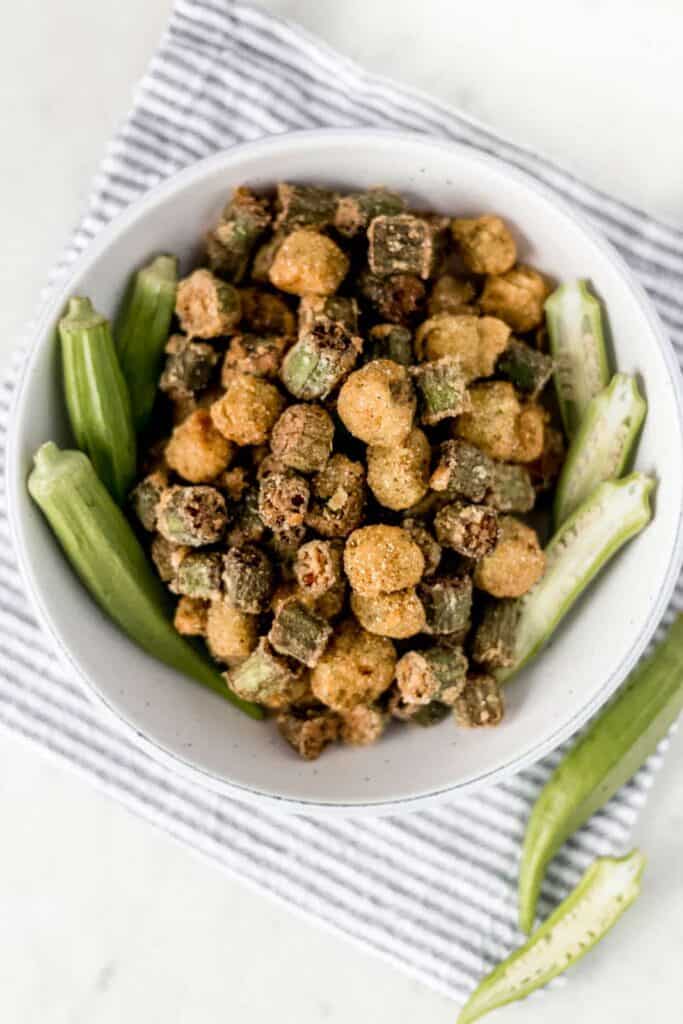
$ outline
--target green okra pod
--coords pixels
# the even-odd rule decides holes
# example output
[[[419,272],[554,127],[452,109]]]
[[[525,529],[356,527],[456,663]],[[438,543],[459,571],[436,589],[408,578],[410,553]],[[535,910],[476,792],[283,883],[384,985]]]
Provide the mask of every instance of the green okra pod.
[[[69,418],[77,446],[90,457],[97,473],[117,502],[123,502],[134,479],[136,468],[136,446],[130,399],[127,386],[118,361],[108,320],[96,311],[88,298],[74,297],[68,303],[66,315],[59,322],[64,389]]]
[[[574,281],[563,285],[554,291],[544,303],[551,351],[555,364],[554,377],[558,400],[566,434],[571,439],[579,427],[589,401],[608,384],[610,375],[604,336],[601,303],[588,290],[586,281]]]
[[[645,863],[643,855],[637,850],[620,859],[606,857],[596,860],[587,870],[576,888],[524,945],[496,967],[481,983],[468,1000],[458,1017],[457,1024],[470,1024],[498,1007],[526,997],[574,964],[605,936],[639,895],[641,878]]]
[[[557,485],[555,497],[555,522],[559,527],[602,481],[619,478],[627,465],[646,413],[647,405],[640,393],[635,377],[619,373],[614,375],[609,385],[589,402],[579,428],[572,441]]]
[[[130,525],[97,476],[89,459],[79,451],[61,451],[51,441],[40,447],[34,457],[34,467],[28,479],[29,492],[44,514],[75,572],[103,610],[129,637],[149,654],[228,699],[253,718],[262,718],[262,711],[253,704],[239,700],[228,690],[220,676],[196,650],[183,640],[165,614],[165,590],[150,565]]]
[[[572,749],[562,760],[538,797],[527,826],[520,867],[519,886],[520,929],[529,933],[533,925],[538,898],[546,867],[565,841],[614,795],[635,773],[656,747],[683,710],[683,617],[679,616],[671,626],[666,637],[650,656],[639,664],[618,696],[594,721]]]
[[[653,479],[641,473],[633,473],[620,481],[603,483],[593,493],[556,532],[545,550],[546,568],[543,577],[520,601],[520,613],[516,633],[514,660],[512,666],[497,673],[499,681],[504,681],[533,657],[548,640],[559,623],[603,566],[624,544],[646,526],[651,517],[649,496],[654,486]]]
[[[154,403],[163,357],[164,346],[168,340],[171,322],[175,306],[178,275],[178,260],[174,256],[160,255],[135,274],[115,323],[114,332],[119,362],[129,390],[134,424],[137,432],[143,430],[149,419]]]

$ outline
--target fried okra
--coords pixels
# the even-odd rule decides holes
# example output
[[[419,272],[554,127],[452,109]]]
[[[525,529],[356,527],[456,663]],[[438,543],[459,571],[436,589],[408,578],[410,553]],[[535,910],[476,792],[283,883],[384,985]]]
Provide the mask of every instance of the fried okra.
[[[387,277],[382,277],[365,270],[357,280],[360,293],[374,312],[381,320],[398,325],[409,325],[418,317],[424,306],[426,293],[426,289],[422,280],[414,274],[397,274]]]
[[[216,428],[224,437],[240,446],[261,444],[268,440],[273,426],[279,417],[284,407],[284,398],[278,389],[267,381],[247,373],[235,373],[228,382],[224,395],[213,404],[210,409],[211,417]]]
[[[301,709],[294,707],[280,713],[277,718],[277,726],[282,736],[304,760],[310,761],[315,760],[321,755],[325,747],[340,738],[341,720],[337,714],[323,708]]]
[[[356,593],[369,597],[400,590],[415,585],[421,578],[424,568],[424,558],[420,549],[407,531],[399,527],[378,524],[361,528],[352,533],[346,543],[344,551],[344,568],[352,588]]]
[[[504,716],[504,702],[502,693],[494,677],[486,674],[472,674],[468,678],[465,686],[460,696],[456,699],[454,707],[454,716],[457,726],[468,728],[487,727],[498,725]]]
[[[224,209],[217,225],[208,235],[206,241],[207,253],[211,269],[232,282],[239,282],[245,274],[251,253],[258,240],[269,225],[271,220],[269,200],[265,198],[259,198],[247,187],[237,187],[230,200]]]
[[[408,214],[400,214],[393,216],[377,216],[370,222],[367,233],[369,246],[368,259],[371,272],[381,277],[397,274],[414,274],[423,279],[427,279],[431,276],[435,257],[435,234],[433,226],[425,219]]]
[[[202,407],[192,412],[182,423],[175,427],[165,450],[166,461],[169,467],[190,483],[210,483],[227,468],[235,452],[235,445],[216,429],[210,412]]]
[[[269,278],[272,285],[287,293],[302,296],[309,294],[320,295],[331,295],[336,292],[349,270],[349,258],[331,239],[312,230],[302,229],[290,233],[278,248],[269,271]]]
[[[540,546],[535,531],[512,516],[505,516],[500,518],[498,538],[494,547],[482,557],[475,568],[474,581],[477,587],[498,598],[514,598],[522,596],[541,578],[545,570],[545,556]]]
[[[196,486],[171,486],[164,491],[157,506],[157,526],[160,533],[172,543],[196,547],[217,542],[223,537],[228,521],[227,510],[224,496],[216,489],[210,486],[198,485]]]
[[[485,505],[468,504],[461,501],[456,501],[443,507],[436,515],[434,524],[437,539],[441,545],[453,549],[466,558],[478,559],[492,551],[496,544],[499,532],[498,515],[494,509]]]
[[[459,278],[449,274],[444,274],[436,280],[431,290],[427,304],[427,311],[430,318],[442,313],[449,314],[471,314],[475,312],[476,293],[473,284],[465,278]]]
[[[212,346],[204,342],[196,342],[179,333],[171,336],[165,347],[167,358],[159,383],[160,390],[167,393],[172,400],[193,397],[195,393],[207,387],[210,382],[214,368],[218,360],[218,354]]]
[[[352,591],[350,601],[352,611],[360,623],[368,632],[393,639],[407,639],[423,631],[426,623],[425,610],[413,586],[402,590],[368,596]]]
[[[272,454],[287,467],[305,473],[315,473],[323,469],[332,451],[334,431],[334,424],[328,413],[320,406],[312,404],[296,404],[285,409],[273,427],[270,441]]]
[[[239,322],[241,315],[241,303],[239,293],[235,287],[229,283],[220,280],[207,269],[199,269],[180,282],[177,289],[176,312],[183,330],[189,337],[212,338],[229,333]]]
[[[160,498],[168,483],[168,475],[165,470],[157,470],[143,478],[136,486],[131,493],[129,499],[135,515],[144,529],[150,532],[155,532],[157,523],[157,506]]]
[[[286,708],[304,696],[308,689],[308,684],[301,664],[289,658],[276,653],[266,638],[262,638],[246,659],[226,673],[226,680],[231,690],[243,699],[257,702],[268,708],[275,710]]]
[[[466,382],[493,375],[499,357],[506,347],[510,336],[510,328],[501,320],[491,316],[479,317],[466,314],[439,313],[418,326],[415,337],[415,346],[418,359],[437,360],[447,356],[458,357]]]
[[[360,525],[363,516],[366,492],[365,481],[365,470],[361,463],[352,460],[341,454],[335,454],[328,461],[324,469],[313,478],[311,486],[311,502],[305,517],[306,525],[325,538],[344,538]]]
[[[285,352],[290,342],[286,336],[264,336],[246,333],[233,335],[224,357],[221,370],[221,383],[224,388],[228,387],[231,380],[235,375],[244,373],[269,379],[277,379]]]
[[[406,367],[384,359],[373,361],[352,373],[342,387],[338,397],[337,408],[338,415],[351,434],[368,444],[390,445],[403,441],[411,431],[416,408],[416,396]]]
[[[538,459],[543,450],[545,421],[545,414],[541,406],[520,403],[511,382],[495,381],[472,386],[469,390],[471,408],[457,419],[455,427],[456,434],[462,439],[479,448],[492,458],[501,461],[526,463]]]
[[[214,658],[230,666],[238,665],[248,657],[254,649],[258,641],[256,616],[238,610],[226,596],[210,602],[206,619],[205,634],[208,648]]]
[[[386,727],[388,715],[377,706],[359,704],[341,714],[341,739],[343,743],[354,746],[364,746],[374,743],[380,738]]]
[[[367,451],[367,477],[368,485],[379,504],[393,510],[405,510],[417,504],[428,490],[431,452],[431,448],[428,438],[422,430],[414,428],[401,443],[394,445],[369,445]]]
[[[186,596],[182,596],[178,602],[174,615],[174,627],[181,635],[201,637],[206,635],[207,622],[209,603],[204,599]]]
[[[482,311],[502,320],[514,330],[523,333],[533,330],[542,322],[544,313],[543,305],[548,293],[548,289],[541,275],[530,267],[520,265],[502,274],[487,277],[482,294],[479,301]]]
[[[392,683],[396,661],[395,649],[391,641],[384,637],[372,635],[351,619],[346,619],[335,631],[324,653],[315,667],[311,670],[310,683],[313,693],[317,699],[335,711],[345,712],[358,705],[373,704]]]
[[[293,337],[296,329],[296,318],[283,297],[256,287],[248,287],[240,290],[240,294],[242,314],[242,323],[247,331],[262,337]]]
[[[473,219],[464,218],[456,219],[452,222],[452,234],[459,246],[463,261],[468,269],[474,273],[483,274],[502,274],[508,271],[514,266],[517,254],[515,241],[505,224],[497,215],[484,215]]]

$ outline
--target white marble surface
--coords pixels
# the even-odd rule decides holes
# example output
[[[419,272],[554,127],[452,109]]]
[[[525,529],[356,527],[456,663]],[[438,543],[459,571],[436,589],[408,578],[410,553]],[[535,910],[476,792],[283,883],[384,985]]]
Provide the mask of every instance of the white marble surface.
[[[453,1022],[455,1010],[447,1001],[227,878],[96,793],[69,771],[16,739],[0,734],[0,1020],[13,1024],[104,1024],[123,1021],[210,1024],[222,1018],[260,1024],[273,1019],[301,1024],[323,1021]],[[588,179],[659,215],[683,222],[680,40],[683,36],[683,9],[672,0],[651,0],[647,5],[615,0],[576,0],[570,9],[534,0],[465,5],[446,0],[374,0],[316,0],[269,0],[261,5],[292,18],[375,69],[402,78],[453,102],[519,141],[536,145]],[[0,264],[0,364],[4,364],[51,264],[77,217],[105,141],[128,106],[130,94],[163,26],[170,0],[123,0],[94,4],[88,0],[24,0],[3,17],[0,87],[4,133],[0,203],[5,255]],[[544,1000],[510,1008],[491,1020],[574,1024],[578,1006],[585,1024],[675,1020],[680,1006],[680,961],[683,950],[683,736],[681,730],[638,829],[638,840],[650,855],[644,895],[613,935],[573,972],[572,985]]]

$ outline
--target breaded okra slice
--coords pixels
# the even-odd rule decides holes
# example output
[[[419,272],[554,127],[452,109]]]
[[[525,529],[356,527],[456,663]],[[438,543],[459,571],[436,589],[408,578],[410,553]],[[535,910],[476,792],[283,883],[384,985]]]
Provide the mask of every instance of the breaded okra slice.
[[[344,568],[351,586],[356,593],[370,597],[414,586],[421,578],[424,568],[424,558],[420,549],[407,531],[399,527],[383,524],[374,524],[354,531],[347,540],[344,551]]]
[[[407,369],[389,360],[374,360],[352,373],[343,385],[338,397],[337,408],[338,415],[349,432],[367,444],[389,445],[399,443],[406,438],[412,429],[416,406],[416,395]]]
[[[297,553],[294,570],[298,585],[307,597],[318,599],[344,582],[342,565],[343,555],[343,542],[317,539],[313,539],[302,546]]]
[[[149,532],[155,532],[157,524],[157,506],[163,492],[168,485],[168,475],[165,470],[156,470],[143,478],[132,490],[129,497],[130,504],[133,512],[144,529]]]
[[[499,318],[509,325],[513,330],[523,333],[533,330],[542,322],[544,314],[544,303],[548,293],[548,288],[540,273],[527,266],[519,265],[504,273],[487,277],[479,302],[483,312]]]
[[[552,358],[544,353],[516,339],[511,339],[497,363],[497,372],[512,382],[516,389],[532,399],[537,398],[549,381],[554,369],[554,362]]]
[[[283,534],[303,527],[310,499],[310,487],[308,482],[303,476],[283,466],[261,476],[259,485],[258,512],[261,519],[266,526],[278,533]]]
[[[285,356],[281,371],[282,382],[291,395],[301,400],[325,399],[336,388],[352,369],[362,349],[362,340],[349,332],[343,323],[321,316],[316,319],[309,330],[302,334]]]
[[[364,629],[373,634],[394,639],[407,639],[423,631],[425,627],[425,611],[414,587],[409,587],[402,590],[368,596],[352,591],[350,601],[352,611]]]
[[[263,638],[245,661],[225,674],[229,688],[239,696],[250,694],[249,699],[268,708],[276,710],[285,708],[303,697],[309,688],[302,664],[276,653],[267,639]]]
[[[223,560],[222,555],[215,551],[189,551],[181,560],[174,578],[169,586],[172,592],[190,597],[210,600],[219,598],[222,594],[223,586],[222,580]]]
[[[388,359],[405,366],[410,366],[413,362],[413,348],[412,333],[409,328],[397,324],[388,323],[376,325],[369,330],[368,343],[364,348],[364,357],[367,362],[376,359]]]
[[[301,228],[322,229],[334,222],[337,205],[337,197],[333,191],[313,186],[281,183],[277,185],[276,202],[276,219],[274,225],[275,229],[290,232]]]
[[[328,296],[336,292],[349,270],[349,259],[342,249],[329,238],[312,230],[300,229],[287,236],[277,250],[269,271],[270,283],[286,293],[302,296],[309,294]]]
[[[420,316],[425,303],[426,289],[421,279],[416,274],[395,274],[388,277],[382,277],[366,270],[358,278],[357,285],[361,295],[380,319],[393,324],[407,326]]]
[[[395,648],[389,639],[369,634],[352,619],[346,619],[335,631],[323,655],[311,672],[310,681],[312,691],[316,698],[329,707],[339,712],[345,712],[358,705],[372,704],[390,687],[393,678],[396,661]]]
[[[540,456],[543,450],[546,413],[539,405],[520,403],[512,384],[506,381],[494,381],[473,385],[469,390],[471,409],[456,419],[455,432],[460,438],[478,447],[493,459],[506,462],[532,462]]]
[[[257,617],[243,612],[236,608],[225,595],[220,598],[211,601],[207,613],[205,635],[208,649],[214,658],[230,666],[240,665],[250,655],[257,645]]]
[[[485,453],[475,446],[459,440],[452,440],[442,443],[439,449],[439,459],[430,479],[430,487],[435,491],[449,498],[460,497],[475,502],[481,502],[492,485],[494,477],[494,463]]]
[[[425,621],[424,632],[438,636],[456,634],[461,635],[469,629],[473,598],[472,578],[468,575],[441,576],[422,581],[418,588],[418,595],[423,605],[425,613]]]
[[[310,761],[315,760],[321,755],[326,746],[340,738],[341,722],[339,715],[325,708],[300,708],[294,707],[281,712],[277,718],[277,726],[282,736],[304,760]]]
[[[265,336],[249,333],[233,335],[223,360],[221,371],[221,382],[223,387],[228,387],[230,381],[236,374],[247,373],[253,376],[274,379],[278,377],[283,357],[291,342],[289,337],[272,335]]]
[[[488,603],[474,637],[472,652],[475,661],[489,670],[511,667],[514,663],[515,651],[515,638],[520,609],[519,603],[514,600],[496,600]]]
[[[166,461],[169,467],[190,483],[210,483],[227,468],[235,452],[235,446],[215,426],[208,409],[198,408],[189,414],[174,430],[165,450]]]
[[[295,335],[296,325],[296,318],[283,297],[257,287],[247,287],[240,290],[242,313],[242,324],[246,330],[259,336],[291,337]]]
[[[348,332],[354,336],[358,334],[358,305],[355,298],[335,295],[328,296],[318,295],[304,295],[300,300],[298,312],[298,326],[299,336],[304,335],[310,331],[316,323],[322,319],[341,323]]]
[[[164,491],[157,506],[157,527],[162,536],[172,543],[194,547],[215,543],[221,540],[227,526],[228,520],[225,498],[216,488],[203,485],[194,486],[171,486]]]
[[[276,386],[261,378],[245,373],[236,373],[229,380],[224,395],[211,405],[210,412],[214,425],[223,436],[238,445],[258,445],[266,442],[275,423],[284,409],[285,399]]]
[[[434,226],[425,219],[409,214],[399,214],[394,216],[377,216],[370,223],[367,231],[368,239],[368,260],[371,272],[379,276],[387,276],[397,274],[414,274],[423,279],[429,278],[433,271],[436,247]]]
[[[409,533],[412,539],[422,551],[424,562],[423,578],[433,575],[439,566],[442,554],[442,548],[424,521],[417,517],[411,515],[404,518],[401,524],[403,529]]]
[[[468,660],[461,648],[449,649],[436,646],[420,651],[411,651],[404,655],[396,665],[396,682],[403,701],[407,704],[429,705],[435,700],[452,707],[465,688],[467,680]]]
[[[403,196],[384,188],[378,187],[362,192],[356,192],[339,198],[337,202],[334,221],[334,226],[339,233],[348,238],[353,238],[363,233],[374,218],[380,216],[394,216],[404,212],[406,204]]]
[[[545,570],[545,556],[534,530],[511,516],[502,516],[499,521],[499,532],[495,547],[481,558],[475,569],[474,580],[476,586],[497,598],[517,598],[529,591],[542,576]]]
[[[290,468],[303,473],[316,473],[323,469],[332,451],[334,432],[334,425],[330,416],[321,406],[313,404],[294,404],[285,409],[273,428],[270,441],[272,454],[282,463]]]
[[[459,357],[447,355],[433,361],[423,362],[410,370],[418,392],[421,422],[428,426],[435,426],[444,419],[454,417],[471,409],[467,388],[467,378],[462,369]]]
[[[427,311],[430,318],[442,313],[451,314],[471,314],[476,313],[476,291],[471,281],[449,274],[444,274],[436,280],[431,290],[427,304]]]
[[[428,491],[431,449],[428,439],[422,430],[414,428],[400,444],[392,445],[369,445],[367,451],[367,478],[369,487],[378,502],[385,507],[396,511],[410,509],[421,500]]]
[[[293,599],[283,601],[275,616],[267,638],[274,650],[310,668],[318,664],[334,630],[327,621],[312,610],[303,602]]]
[[[479,317],[465,314],[440,313],[429,318],[417,328],[415,336],[415,352],[419,360],[437,360],[446,356],[457,357],[467,383],[478,378],[491,376],[495,370],[498,359],[509,343],[510,327],[501,320],[490,316]]]
[[[305,518],[306,525],[322,536],[328,538],[342,538],[347,536],[360,525],[363,517],[366,496],[365,471],[362,463],[356,462],[341,454],[333,454],[320,474],[316,474],[311,483],[311,502]]]
[[[204,342],[196,342],[183,335],[177,334],[171,336],[165,347],[167,357],[159,384],[160,390],[167,393],[172,400],[188,397],[208,386],[215,366],[218,360],[218,354],[212,346]]]
[[[503,274],[514,266],[517,254],[515,240],[501,218],[495,215],[483,215],[477,218],[461,218],[453,220],[452,225],[453,238],[459,245],[463,261],[470,271],[480,274]]]
[[[492,462],[492,476],[485,497],[486,503],[496,508],[499,512],[524,514],[530,511],[534,507],[536,494],[531,479],[529,469],[521,465],[496,462]]]
[[[450,548],[467,558],[480,559],[493,550],[497,542],[499,534],[498,514],[494,509],[486,505],[470,504],[456,500],[440,509],[435,518],[434,525],[437,539],[441,545]]]
[[[470,674],[467,679],[466,684],[460,695],[455,702],[453,711],[456,724],[461,727],[470,728],[497,726],[501,722],[504,715],[504,702],[502,693],[496,681],[492,676],[485,674]]]
[[[222,560],[222,580],[227,596],[235,607],[241,611],[256,614],[268,610],[275,583],[275,573],[273,565],[265,552],[255,544],[247,544],[240,547],[231,547]]]
[[[343,743],[354,746],[364,746],[376,742],[381,736],[385,729],[390,716],[381,708],[375,705],[369,705],[359,704],[340,715],[342,724],[340,737]]]
[[[212,338],[229,333],[239,322],[241,315],[241,304],[239,292],[231,283],[220,280],[207,269],[198,269],[178,283],[176,301],[176,312],[183,330],[189,337]]]
[[[248,187],[238,187],[225,207],[218,223],[207,236],[206,245],[210,269],[235,283],[240,282],[246,271],[251,254],[257,242],[270,223],[271,219],[269,200],[265,198],[258,198]]]

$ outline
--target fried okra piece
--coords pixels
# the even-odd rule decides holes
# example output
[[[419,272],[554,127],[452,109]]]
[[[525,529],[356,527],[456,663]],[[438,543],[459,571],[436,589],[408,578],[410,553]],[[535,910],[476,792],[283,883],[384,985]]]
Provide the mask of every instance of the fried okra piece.
[[[380,708],[376,706],[359,704],[341,715],[341,739],[344,744],[355,746],[364,746],[374,743],[380,738],[386,727],[388,720],[388,715]]]
[[[228,382],[224,395],[211,405],[210,412],[214,425],[223,436],[239,445],[258,445],[268,440],[272,428],[282,412],[285,402],[277,387],[265,380],[246,373],[235,373]]]
[[[334,192],[313,186],[282,183],[277,185],[276,204],[277,215],[274,225],[275,229],[291,232],[301,228],[321,229],[333,223],[335,218],[337,198]]]
[[[266,638],[261,638],[257,646],[243,662],[224,675],[230,689],[243,699],[256,702],[268,708],[276,710],[287,707],[304,696],[308,689],[308,685],[302,665],[275,652]]]
[[[374,360],[352,373],[342,387],[338,397],[337,408],[338,415],[349,432],[367,444],[391,445],[402,442],[412,429],[416,406],[415,392],[407,369],[389,360]]]
[[[285,356],[281,372],[281,378],[287,390],[296,398],[305,400],[324,399],[335,389],[352,369],[362,348],[362,340],[349,332],[341,322],[319,317],[308,332],[302,335]]]
[[[317,599],[344,582],[342,569],[343,549],[341,542],[315,539],[303,545],[297,553],[294,570],[298,585],[307,597]]]
[[[160,390],[166,392],[172,400],[193,396],[195,392],[207,387],[218,359],[218,355],[211,345],[204,342],[195,342],[183,335],[177,334],[171,336],[165,347],[167,357],[159,384]]]
[[[379,359],[386,359],[405,366],[410,366],[413,362],[413,351],[412,332],[406,327],[395,324],[388,323],[374,326],[369,330],[368,343],[364,351],[364,355],[367,361]]]
[[[397,686],[403,700],[407,704],[429,705],[434,700],[453,706],[465,687],[467,678],[468,660],[461,648],[450,650],[436,646],[419,652],[415,651],[408,652],[398,662],[396,668],[396,678]]]
[[[257,543],[263,539],[266,531],[266,526],[260,516],[259,511],[259,488],[255,486],[249,486],[237,504],[232,510],[233,517],[226,536],[227,541],[230,546],[240,547],[248,543]]]
[[[435,255],[435,231],[433,226],[425,219],[409,214],[400,214],[393,216],[377,216],[370,223],[367,231],[368,243],[368,263],[372,273],[382,277],[397,274],[414,274],[423,279],[429,278],[433,270]]]
[[[551,357],[520,341],[512,339],[498,361],[497,372],[513,383],[517,390],[534,399],[543,391],[553,372],[554,363]]]
[[[271,379],[278,377],[283,357],[290,341],[284,336],[263,336],[252,334],[236,334],[232,338],[224,357],[221,370],[221,383],[224,388],[228,387],[231,380],[236,374],[246,373],[256,377]]]
[[[467,575],[442,577],[422,581],[418,589],[418,594],[425,611],[425,632],[434,635],[443,635],[460,634],[469,628],[473,594],[472,579]]]
[[[499,523],[499,536],[495,547],[480,560],[475,568],[474,582],[477,587],[498,598],[517,598],[528,592],[542,576],[545,570],[545,556],[539,544],[537,535],[533,529],[511,516],[503,516]]]
[[[469,728],[495,726],[500,723],[504,715],[504,702],[502,693],[496,681],[492,676],[484,674],[471,674],[461,694],[456,700],[453,711],[455,721],[458,726]]]
[[[426,494],[428,487],[431,450],[429,442],[424,432],[416,428],[398,445],[370,445],[367,450],[367,476],[368,484],[376,499],[382,506],[395,510],[404,510],[412,507]]]
[[[222,560],[222,580],[227,595],[232,604],[241,611],[256,614],[268,610],[275,581],[275,573],[268,555],[253,543],[239,547],[231,547]]]
[[[423,631],[425,626],[425,611],[413,586],[402,590],[378,594],[374,596],[366,596],[352,591],[350,601],[352,611],[361,625],[370,633],[394,639],[407,639]]]
[[[562,468],[566,453],[564,439],[562,432],[546,425],[544,431],[543,448],[539,457],[528,463],[526,467],[529,472],[532,483],[537,493],[549,490],[554,484]]]
[[[262,337],[292,337],[296,330],[296,318],[284,299],[280,296],[256,287],[247,287],[240,290],[242,314],[242,323],[249,332]]]
[[[267,542],[267,546],[274,561],[278,566],[281,577],[286,580],[293,579],[293,568],[297,553],[307,537],[307,530],[304,524],[273,530],[271,535]]]
[[[427,362],[411,368],[411,374],[416,385],[419,397],[420,417],[422,423],[428,426],[434,426],[446,418],[451,418],[469,410],[470,406],[467,390],[467,378],[462,369],[459,356],[444,356],[436,360]]]
[[[235,446],[216,429],[210,413],[207,409],[198,408],[174,429],[165,451],[167,465],[190,483],[209,483],[225,470],[233,457]]]
[[[515,240],[501,218],[494,215],[484,215],[477,218],[458,218],[452,221],[452,236],[459,245],[463,261],[468,269],[474,273],[483,274],[503,274],[514,266],[517,254]]]
[[[303,526],[308,508],[310,497],[310,486],[304,477],[286,468],[281,470],[270,473],[260,479],[258,506],[259,515],[264,524],[277,533],[284,534]]]
[[[178,283],[176,302],[176,312],[183,331],[190,337],[211,338],[229,333],[237,324],[241,317],[241,304],[239,292],[232,284],[218,279],[208,269],[198,269]]]
[[[442,552],[441,547],[422,519],[410,516],[403,519],[401,526],[419,547],[423,555],[424,563],[423,578],[433,575],[440,563]]]
[[[303,603],[295,599],[284,601],[275,616],[267,638],[274,650],[312,668],[318,663],[333,632],[332,628],[326,620],[318,615]]]
[[[271,450],[276,458],[290,468],[305,473],[314,473],[322,470],[331,454],[334,434],[334,425],[330,416],[321,406],[312,404],[295,404],[285,409],[274,426],[271,436]]]
[[[239,503],[243,498],[250,485],[250,480],[249,473],[246,467],[242,466],[236,466],[231,469],[225,471],[218,476],[214,482],[214,486],[218,487],[232,502]]]
[[[468,504],[461,501],[455,501],[439,510],[435,518],[434,525],[437,539],[439,543],[454,550],[468,558],[480,559],[493,550],[497,542],[499,533],[498,516],[495,510],[486,505]]]
[[[487,277],[480,300],[481,309],[486,313],[499,318],[509,325],[513,330],[523,333],[533,330],[542,322],[544,314],[544,303],[548,293],[548,289],[541,275],[530,267],[520,265],[502,274]]]
[[[305,295],[300,299],[298,314],[298,320],[299,336],[307,334],[320,319],[341,323],[350,334],[355,336],[358,332],[358,305],[354,297],[339,296]]]
[[[143,478],[130,493],[129,499],[133,512],[145,531],[155,532],[157,523],[157,506],[163,492],[168,484],[168,476],[165,470],[157,470]]]
[[[397,193],[379,187],[341,197],[337,201],[334,223],[335,228],[339,233],[348,238],[354,238],[366,231],[367,227],[375,217],[384,216],[393,216],[403,213],[406,204],[403,197]]]
[[[459,278],[449,274],[444,274],[437,279],[430,293],[427,305],[427,311],[430,318],[442,313],[451,314],[471,314],[476,312],[475,301],[476,292],[471,282],[463,278]]]
[[[439,450],[439,459],[430,479],[430,488],[449,497],[462,497],[474,502],[481,502],[492,484],[494,469],[493,461],[483,452],[474,446],[458,440],[443,442]]]
[[[207,253],[210,269],[233,282],[239,282],[245,274],[251,253],[260,237],[269,225],[271,218],[268,199],[258,197],[247,187],[238,187],[225,207],[218,223],[207,236],[206,243]]]
[[[492,601],[486,606],[482,620],[475,633],[472,651],[474,661],[490,670],[511,667],[514,663],[516,633],[520,610],[519,603],[515,600]]]
[[[311,688],[316,698],[335,711],[345,712],[358,705],[373,704],[392,683],[396,661],[395,648],[389,639],[372,635],[363,629],[352,619],[346,619],[335,631],[323,655],[311,672],[310,681]]]
[[[347,536],[360,525],[363,515],[366,494],[365,481],[365,470],[361,463],[353,461],[340,453],[331,456],[323,470],[313,478],[311,486],[311,498],[310,507],[305,518],[306,525],[322,536],[328,538],[342,538]]]
[[[492,458],[504,462],[532,462],[542,454],[545,424],[545,414],[541,407],[531,404],[522,406],[511,383],[503,380],[473,385],[469,390],[471,409],[458,418],[455,429],[458,436],[481,449]]]
[[[358,594],[370,597],[411,587],[419,581],[424,569],[424,558],[418,545],[413,541],[408,532],[400,527],[381,524],[376,524],[355,530],[347,540],[344,551],[344,568],[351,586]]]
[[[336,292],[349,270],[349,260],[345,253],[330,239],[312,230],[300,229],[287,236],[277,250],[269,271],[270,282],[277,288],[287,293],[303,296],[308,294],[321,295],[331,295]]]
[[[189,551],[181,560],[175,576],[170,585],[172,592],[182,595],[209,600],[220,597],[223,589],[222,577],[223,559],[220,553],[213,551]]]
[[[493,470],[491,480],[486,493],[486,503],[496,508],[499,512],[525,514],[534,507],[536,495],[528,469],[521,465],[492,462]]]
[[[174,580],[179,566],[182,560],[191,549],[187,545],[174,544],[158,533],[151,544],[150,555],[162,582],[169,583]]]
[[[225,531],[228,520],[225,498],[216,488],[204,485],[193,486],[171,486],[164,491],[157,506],[157,524],[159,532],[171,543],[196,547],[214,543],[221,539]]]
[[[282,736],[304,760],[310,761],[315,760],[321,755],[326,746],[338,739],[340,735],[341,721],[338,715],[326,709],[300,709],[295,707],[280,713],[277,718],[277,726]]]
[[[230,666],[238,665],[250,656],[257,643],[257,617],[238,610],[225,596],[211,602],[208,609],[206,624],[206,640],[209,651],[216,660],[224,662]]]
[[[506,347],[510,336],[510,328],[500,320],[493,317],[482,317],[441,313],[430,318],[420,325],[415,334],[415,348],[418,359],[437,360],[445,356],[453,356],[459,359],[462,371],[467,382],[493,374],[499,357]]]
[[[258,246],[253,257],[250,276],[252,281],[261,284],[270,284],[270,271],[276,255],[286,236],[284,232],[276,232],[272,237]]]
[[[176,607],[174,617],[174,626],[178,633],[185,636],[205,636],[209,604],[206,600],[182,595]]]
[[[424,727],[429,727],[440,723],[452,713],[452,709],[437,700],[425,705],[405,702],[398,687],[395,683],[389,693],[389,698],[387,702],[387,710],[390,716],[402,722],[407,722]]]
[[[364,270],[357,282],[360,293],[380,319],[393,324],[407,326],[418,317],[424,306],[426,291],[424,283],[415,274],[398,274],[383,278]]]

